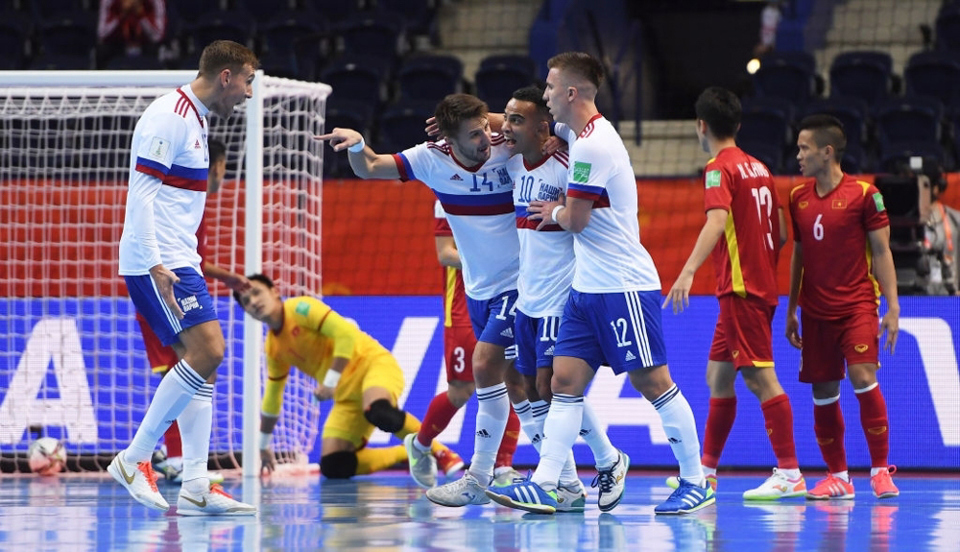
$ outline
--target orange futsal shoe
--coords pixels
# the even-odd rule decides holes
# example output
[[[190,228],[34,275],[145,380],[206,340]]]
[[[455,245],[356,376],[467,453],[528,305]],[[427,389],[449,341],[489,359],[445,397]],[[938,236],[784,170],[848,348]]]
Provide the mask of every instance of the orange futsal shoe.
[[[897,470],[896,466],[891,465],[883,469],[884,470],[871,477],[871,487],[875,495],[878,499],[891,498],[899,496],[899,491],[893,482],[891,477]]]
[[[818,482],[813,489],[807,492],[806,498],[813,500],[823,500],[834,499],[849,500],[855,498],[855,492],[852,483],[843,480],[829,473],[826,478]]]
[[[437,462],[438,471],[444,473],[448,478],[457,474],[465,465],[463,459],[454,450],[448,449],[443,449],[434,454]]]

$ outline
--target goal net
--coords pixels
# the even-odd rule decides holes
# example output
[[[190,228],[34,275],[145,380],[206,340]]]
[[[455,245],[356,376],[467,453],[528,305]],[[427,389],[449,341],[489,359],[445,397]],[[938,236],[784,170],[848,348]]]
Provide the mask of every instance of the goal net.
[[[59,438],[67,445],[69,470],[103,469],[112,456],[129,443],[160,379],[151,371],[122,277],[117,275],[119,237],[122,232],[132,131],[140,115],[155,98],[193,80],[195,71],[131,72],[6,72],[0,73],[0,297],[0,470],[26,470],[26,449],[39,435]],[[283,295],[321,294],[320,224],[323,148],[312,136],[322,133],[328,86],[260,75],[255,80],[253,97],[229,119],[210,117],[210,136],[227,143],[228,171],[220,192],[208,196],[206,214],[208,260],[236,273],[264,272],[276,281]],[[221,468],[238,467],[245,452],[256,456],[264,326],[245,317],[223,284],[208,279],[226,337],[227,352],[216,381],[211,457]],[[272,446],[283,460],[304,462],[318,433],[319,408],[311,398],[315,383],[293,371]]]

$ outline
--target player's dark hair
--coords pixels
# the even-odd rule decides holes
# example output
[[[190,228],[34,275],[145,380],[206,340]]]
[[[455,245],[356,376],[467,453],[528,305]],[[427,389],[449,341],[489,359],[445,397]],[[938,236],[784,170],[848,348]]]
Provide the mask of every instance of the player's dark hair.
[[[834,149],[834,159],[838,164],[842,161],[846,147],[847,141],[843,125],[841,121],[832,115],[824,114],[814,114],[808,116],[801,120],[799,127],[799,131],[808,130],[812,131],[812,137],[818,148],[823,148],[831,145]]]
[[[217,40],[205,47],[202,52],[199,63],[199,69],[200,75],[210,78],[215,77],[224,69],[229,69],[234,72],[240,71],[246,65],[250,65],[256,70],[259,66],[259,62],[255,54],[248,48],[238,43],[227,40]]]
[[[583,52],[565,52],[556,55],[549,59],[547,64],[550,69],[556,68],[561,71],[569,72],[588,81],[598,89],[603,80],[604,74],[604,68],[601,62],[593,56]]]
[[[462,122],[488,116],[488,105],[474,95],[462,94],[449,94],[437,105],[434,115],[441,134],[446,137],[456,136]]]
[[[548,119],[550,118],[549,109],[546,101],[543,97],[544,91],[543,85],[537,84],[533,84],[519,89],[513,92],[512,99],[528,102],[532,103],[537,106],[538,112],[543,116]]]
[[[226,145],[221,140],[214,138],[208,138],[209,164],[211,165],[226,157]]]
[[[739,98],[732,92],[721,87],[712,86],[705,89],[696,100],[695,109],[697,120],[704,120],[712,135],[719,139],[731,138],[735,136],[741,121],[742,110]]]
[[[267,276],[261,273],[257,273],[249,276],[246,278],[251,282],[259,282],[266,286],[269,290],[275,287],[274,282]],[[233,291],[232,295],[236,302],[242,306],[241,298],[239,292]]]

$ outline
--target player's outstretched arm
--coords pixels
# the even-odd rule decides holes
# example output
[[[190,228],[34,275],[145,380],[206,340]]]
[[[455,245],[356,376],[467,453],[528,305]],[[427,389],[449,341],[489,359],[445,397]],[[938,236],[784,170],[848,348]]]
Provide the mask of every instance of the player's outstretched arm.
[[[241,293],[250,288],[250,282],[245,276],[232,272],[207,261],[203,261],[202,268],[204,276],[210,277],[220,281],[233,291]]]
[[[895,349],[899,328],[898,323],[900,310],[895,269],[892,254],[889,247],[890,227],[886,226],[869,232],[868,237],[872,251],[874,271],[887,303],[887,310],[881,321],[879,331],[880,338],[886,330],[887,336],[884,347],[892,354]]]
[[[802,348],[802,340],[800,333],[799,321],[796,314],[798,302],[802,273],[803,259],[802,246],[799,241],[794,241],[794,247],[790,264],[790,282],[788,306],[786,316],[786,336],[791,345],[799,349]]]
[[[699,235],[694,248],[675,282],[663,301],[662,308],[666,308],[668,304],[672,303],[674,315],[681,312],[689,305],[689,295],[695,273],[708,257],[724,232],[728,216],[727,210],[716,208],[707,211],[707,219]]]
[[[316,136],[316,139],[328,141],[335,152],[347,150],[349,163],[357,176],[363,179],[400,179],[400,174],[392,155],[378,154],[366,145],[362,135],[355,130],[344,128],[335,128],[330,133]]]
[[[458,269],[462,269],[462,264],[459,253],[454,240],[453,236],[437,236],[435,240],[438,262],[445,267],[452,267]]]
[[[259,445],[261,460],[261,471],[265,471],[272,474],[276,466],[275,456],[270,446],[274,429],[278,420],[278,416],[272,416],[261,413],[260,441]]]

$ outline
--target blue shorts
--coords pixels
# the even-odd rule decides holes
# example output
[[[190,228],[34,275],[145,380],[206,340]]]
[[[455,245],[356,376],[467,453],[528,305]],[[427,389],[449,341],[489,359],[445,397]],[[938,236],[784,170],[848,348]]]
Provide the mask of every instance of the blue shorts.
[[[650,291],[592,294],[572,290],[565,307],[554,356],[569,356],[584,360],[595,370],[602,364],[608,364],[617,374],[643,368],[656,367],[667,363],[666,349],[661,327],[660,290]]]
[[[172,270],[181,280],[173,286],[175,298],[184,314],[184,319],[177,319],[161,297],[151,275],[131,276],[124,276],[129,295],[136,309],[145,319],[165,347],[179,341],[178,334],[186,329],[218,318],[204,278],[192,268],[186,267]]]
[[[531,318],[519,310],[516,312],[515,329],[515,338],[517,350],[517,354],[515,367],[519,373],[531,377],[536,376],[538,368],[552,368],[554,352],[560,324],[560,317]]]
[[[468,297],[467,301],[468,311],[473,329],[478,342],[484,342],[514,350],[514,327],[515,305],[518,294],[517,290],[510,290],[499,294],[490,300],[475,300]]]

